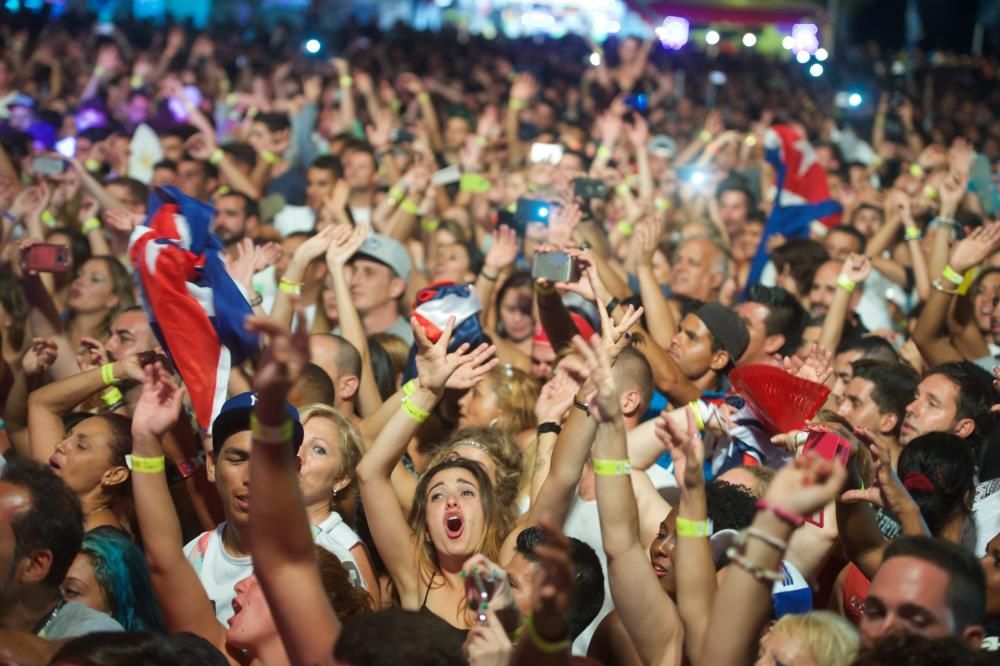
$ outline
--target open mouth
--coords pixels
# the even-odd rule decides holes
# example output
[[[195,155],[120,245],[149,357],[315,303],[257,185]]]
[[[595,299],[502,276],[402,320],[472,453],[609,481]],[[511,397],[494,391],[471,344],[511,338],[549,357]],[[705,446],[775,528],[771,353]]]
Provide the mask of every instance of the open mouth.
[[[48,461],[50,468],[57,471],[62,469],[62,463],[57,459],[54,454]]]
[[[237,507],[241,510],[245,512],[249,511],[249,495],[242,495],[240,496],[236,496]]]
[[[457,539],[464,533],[464,520],[460,513],[451,513],[445,515],[445,525],[446,535],[451,539]]]
[[[652,565],[654,572],[658,578],[663,577],[671,573],[671,569],[663,566],[654,562],[653,561]]]
[[[233,622],[238,615],[241,611],[243,607],[235,597],[232,602],[233,616],[228,619],[228,624],[232,625]]]

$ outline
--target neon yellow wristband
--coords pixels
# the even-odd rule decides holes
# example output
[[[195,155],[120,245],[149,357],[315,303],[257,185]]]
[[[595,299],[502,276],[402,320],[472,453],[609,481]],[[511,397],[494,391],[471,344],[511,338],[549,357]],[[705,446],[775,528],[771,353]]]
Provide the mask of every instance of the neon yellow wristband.
[[[148,474],[165,472],[165,456],[145,457],[130,455],[128,458],[129,466],[132,472],[137,473],[146,473]]]
[[[541,652],[547,654],[554,654],[569,650],[571,646],[571,641],[567,638],[557,641],[549,641],[541,637],[538,633],[533,622],[532,616],[528,614],[525,624],[525,628],[533,646]]]
[[[58,222],[50,210],[46,210],[42,212],[40,217],[42,222],[47,226],[51,228],[58,226]]]
[[[104,385],[109,386],[115,383],[116,381],[114,374],[114,363],[107,363],[101,366],[101,374]]]
[[[97,217],[93,217],[86,220],[81,227],[82,233],[86,234],[92,231],[97,230],[102,228],[101,222]]]
[[[691,411],[694,421],[699,431],[704,431],[706,425],[701,413],[699,402],[696,400],[690,402],[688,406]]]
[[[909,170],[911,175],[917,178],[921,178],[924,174],[924,171],[921,165],[917,163],[913,163],[915,164],[911,164]]]
[[[267,165],[272,165],[276,162],[278,158],[274,153],[270,151],[265,150],[260,153],[261,158]]]
[[[116,405],[123,400],[123,395],[117,387],[113,387],[101,394],[101,400],[109,407]]]
[[[632,224],[626,220],[622,220],[617,223],[616,227],[621,234],[626,237],[630,237],[634,233],[634,228]]]
[[[486,147],[490,141],[485,137],[477,134],[474,138],[475,143],[481,147]]]
[[[923,238],[922,233],[919,227],[914,226],[906,228],[904,235],[904,240],[908,241],[915,240],[920,240]]]
[[[431,97],[429,93],[425,92],[420,92],[422,93],[418,93],[416,97],[418,101],[424,103],[428,103],[431,101]]]
[[[340,88],[348,88],[352,87],[354,81],[353,77],[348,75],[344,75],[339,77],[339,84]]]
[[[130,87],[134,89],[143,88],[144,82],[142,75],[134,75],[130,77]]]
[[[676,525],[675,532],[677,536],[693,538],[710,537],[713,532],[713,525],[711,519],[701,520],[692,520],[683,518],[678,516],[676,519]]]
[[[85,160],[84,165],[87,171],[98,171],[101,167],[101,162],[94,158],[89,158]]]
[[[663,211],[669,210],[670,206],[670,201],[667,199],[662,197],[658,197],[654,199],[654,204],[657,210]]]
[[[597,157],[606,159],[611,157],[612,153],[611,149],[604,145],[598,147],[596,153]]]
[[[398,185],[394,185],[388,192],[387,197],[391,204],[396,205],[405,195],[405,190]]]
[[[942,275],[949,281],[956,285],[961,285],[964,280],[964,276],[953,269],[950,265],[946,265],[942,271]]]
[[[713,135],[710,131],[706,130],[702,130],[698,135],[698,139],[703,143],[707,143],[711,141],[713,137]]]
[[[440,226],[440,222],[438,219],[428,218],[423,218],[420,223],[421,229],[426,232],[433,232],[437,230]]]
[[[212,152],[209,158],[209,162],[213,165],[219,165],[223,159],[225,154],[222,148],[216,147]]]
[[[853,292],[857,286],[855,281],[851,280],[850,278],[843,274],[838,276],[838,277],[836,282],[838,286],[842,288],[849,293]]]
[[[595,475],[604,476],[626,476],[630,474],[631,470],[631,465],[629,460],[598,459],[593,459],[593,467]]]
[[[417,389],[417,384],[415,379],[412,379],[403,384],[402,389],[404,396],[408,397],[414,393]]]
[[[301,295],[302,285],[285,281],[283,278],[279,283],[279,290],[289,295],[296,296]]]
[[[424,410],[413,403],[407,395],[402,401],[402,409],[411,419],[418,423],[423,423],[429,418],[430,414],[429,412]]]
[[[404,212],[409,214],[416,215],[419,211],[419,205],[407,197],[401,202],[400,207]]]
[[[483,175],[476,173],[466,173],[461,176],[459,183],[459,188],[461,192],[486,193],[491,189],[490,181]]]
[[[519,111],[525,109],[527,105],[526,101],[519,99],[515,98],[511,98],[509,104],[510,108],[514,110]]]
[[[260,423],[255,413],[251,413],[250,420],[250,427],[254,441],[271,444],[282,444],[291,441],[294,433],[294,428],[292,420],[286,416],[284,422],[278,426],[268,426]]]
[[[625,196],[631,194],[631,190],[628,184],[623,182],[618,184],[615,188],[615,192],[620,196]]]

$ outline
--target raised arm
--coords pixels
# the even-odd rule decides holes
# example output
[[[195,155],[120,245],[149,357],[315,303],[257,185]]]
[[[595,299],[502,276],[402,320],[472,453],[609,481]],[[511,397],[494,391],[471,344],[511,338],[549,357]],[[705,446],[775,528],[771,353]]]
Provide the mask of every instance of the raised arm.
[[[577,336],[573,344],[583,358],[597,387],[597,393],[591,404],[592,417],[597,423],[597,434],[593,451],[596,489],[602,539],[607,557],[611,592],[617,609],[636,650],[645,664],[680,664],[683,653],[683,629],[675,605],[657,583],[645,548],[639,543],[638,514],[630,477],[620,400],[606,351],[595,338],[587,345]]]
[[[179,418],[184,389],[176,386],[160,363],[144,367],[143,390],[133,415],[132,426],[133,449],[131,479],[136,516],[154,590],[168,630],[172,633],[188,631],[204,638],[225,653],[225,630],[218,622],[211,602],[193,567],[184,555],[181,527],[171,497],[164,470],[162,440]]]
[[[635,241],[638,245],[638,260],[636,269],[643,306],[647,313],[649,332],[654,342],[662,348],[669,348],[673,337],[678,329],[678,323],[675,319],[667,301],[655,277],[652,265],[652,261],[658,239],[658,222],[652,218],[648,218],[635,225]]]
[[[333,237],[334,228],[327,227],[299,245],[293,253],[284,273],[281,278],[281,282],[286,285],[287,290],[279,287],[276,293],[271,313],[271,318],[278,323],[287,327],[291,326],[293,314],[293,304],[291,292],[297,288],[301,289],[304,280],[309,279],[309,269],[315,261],[324,255]]]
[[[402,401],[402,408],[392,415],[358,465],[357,472],[362,497],[374,541],[398,590],[403,607],[414,611],[419,603],[419,581],[414,550],[422,545],[416,543],[391,482],[391,474],[399,462],[407,444],[440,400],[449,379],[459,367],[473,361],[479,356],[493,350],[485,345],[467,353],[468,345],[464,344],[451,354],[446,350],[456,321],[452,316],[438,341],[432,345],[416,318],[411,321],[420,350],[416,358],[419,386]]]
[[[851,254],[845,262],[837,281],[837,290],[824,320],[818,344],[834,354],[841,341],[853,291],[867,279],[871,272],[872,264],[870,258],[856,254]]]
[[[328,659],[340,630],[340,623],[324,591],[315,555],[311,529],[299,485],[296,451],[289,441],[292,423],[285,406],[288,392],[309,359],[308,335],[303,312],[299,307],[297,331],[293,334],[284,327],[269,320],[255,317],[247,321],[248,328],[269,335],[270,341],[255,375],[254,388],[258,397],[251,425],[253,432],[253,451],[250,464],[250,479],[255,492],[250,508],[250,527],[253,544],[254,569],[281,637],[292,663],[317,664]]]

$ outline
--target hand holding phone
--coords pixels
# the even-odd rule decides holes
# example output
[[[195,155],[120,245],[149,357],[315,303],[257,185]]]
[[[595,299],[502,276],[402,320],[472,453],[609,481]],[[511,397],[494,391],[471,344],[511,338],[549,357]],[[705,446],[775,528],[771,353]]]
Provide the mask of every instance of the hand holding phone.
[[[32,172],[38,175],[50,177],[61,175],[66,170],[66,163],[62,158],[40,155],[32,158]]]
[[[64,272],[68,270],[69,264],[69,248],[64,245],[45,243],[35,243],[21,250],[21,265],[26,273],[50,272]]]
[[[551,282],[575,282],[580,279],[581,273],[578,263],[574,257],[564,252],[536,252],[533,259],[532,274],[533,279],[545,279]]]

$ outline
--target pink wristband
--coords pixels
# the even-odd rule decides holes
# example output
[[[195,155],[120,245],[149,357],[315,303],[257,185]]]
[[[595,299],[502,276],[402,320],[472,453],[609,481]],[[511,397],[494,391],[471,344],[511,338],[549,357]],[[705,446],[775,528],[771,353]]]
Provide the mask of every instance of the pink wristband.
[[[803,516],[792,513],[778,507],[771,505],[763,499],[756,501],[756,509],[763,511],[770,511],[774,516],[790,525],[794,528],[799,528],[806,522]]]

